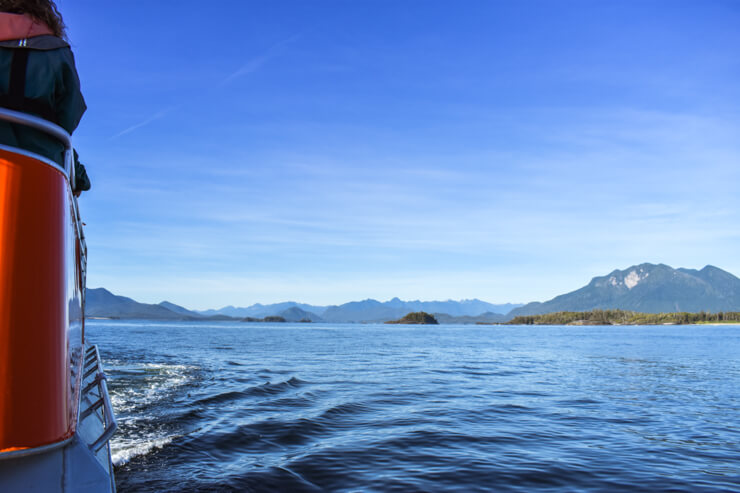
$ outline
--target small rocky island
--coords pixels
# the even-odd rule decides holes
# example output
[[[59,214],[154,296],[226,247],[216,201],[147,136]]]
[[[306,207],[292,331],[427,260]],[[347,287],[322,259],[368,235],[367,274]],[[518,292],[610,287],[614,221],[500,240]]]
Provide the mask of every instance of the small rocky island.
[[[408,314],[402,318],[398,320],[384,322],[387,324],[408,324],[431,325],[437,325],[438,323],[437,319],[432,315],[425,312],[413,312]]]
[[[261,319],[259,318],[247,317],[240,320],[243,322],[249,322],[256,323],[260,322],[265,323],[285,323],[288,321],[284,317],[278,316],[268,316]]]

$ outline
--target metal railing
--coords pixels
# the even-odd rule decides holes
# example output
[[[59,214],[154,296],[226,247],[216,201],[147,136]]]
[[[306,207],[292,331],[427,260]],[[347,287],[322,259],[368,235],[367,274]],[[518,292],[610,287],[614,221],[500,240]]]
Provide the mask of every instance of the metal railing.
[[[110,399],[105,375],[103,371],[97,346],[91,346],[85,353],[84,371],[82,379],[82,383],[94,374],[94,379],[81,390],[81,397],[89,394],[92,390],[98,389],[97,398],[90,406],[80,412],[78,423],[80,423],[95,413],[98,409],[103,408],[102,416],[104,429],[100,436],[87,445],[93,453],[97,453],[111,438],[115,433],[117,429],[117,424]]]
[[[62,168],[69,178],[71,186],[74,190],[76,181],[75,176],[73,149],[70,135],[66,130],[59,126],[42,118],[32,115],[4,108],[0,108],[0,120],[28,127],[42,132],[58,140],[65,147],[64,156],[64,165]],[[22,149],[24,152],[29,152]]]

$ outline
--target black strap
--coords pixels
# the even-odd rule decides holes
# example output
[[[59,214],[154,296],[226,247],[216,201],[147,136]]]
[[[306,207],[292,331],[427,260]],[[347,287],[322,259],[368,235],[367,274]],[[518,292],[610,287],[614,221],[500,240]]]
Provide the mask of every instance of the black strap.
[[[22,110],[25,97],[26,75],[29,55],[29,51],[25,49],[15,49],[13,52],[10,75],[8,95],[10,103],[13,109]]]
[[[8,94],[4,95],[0,95],[0,106],[17,111],[32,113],[36,114],[51,122],[56,123],[56,114],[51,106],[42,101],[25,97],[26,77],[29,53],[29,49],[14,49],[11,65]]]

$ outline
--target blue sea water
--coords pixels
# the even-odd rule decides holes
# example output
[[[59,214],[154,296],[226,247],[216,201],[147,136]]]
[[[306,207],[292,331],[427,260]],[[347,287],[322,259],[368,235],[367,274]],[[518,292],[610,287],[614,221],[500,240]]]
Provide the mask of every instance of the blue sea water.
[[[121,428],[112,444],[119,492],[302,491],[740,491],[740,326],[593,327],[417,326],[89,321],[87,339],[100,346]]]

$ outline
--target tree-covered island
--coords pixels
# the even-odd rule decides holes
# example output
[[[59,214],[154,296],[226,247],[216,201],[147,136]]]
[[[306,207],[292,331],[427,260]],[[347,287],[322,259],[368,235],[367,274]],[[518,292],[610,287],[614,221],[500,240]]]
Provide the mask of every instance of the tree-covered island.
[[[247,317],[239,321],[243,322],[247,322],[256,323],[260,322],[265,323],[285,323],[288,321],[284,317],[278,316],[267,316],[262,318]]]
[[[384,322],[387,324],[408,324],[431,325],[437,325],[438,323],[437,319],[432,315],[422,311],[423,312],[413,312],[408,314],[402,318],[398,320]]]

